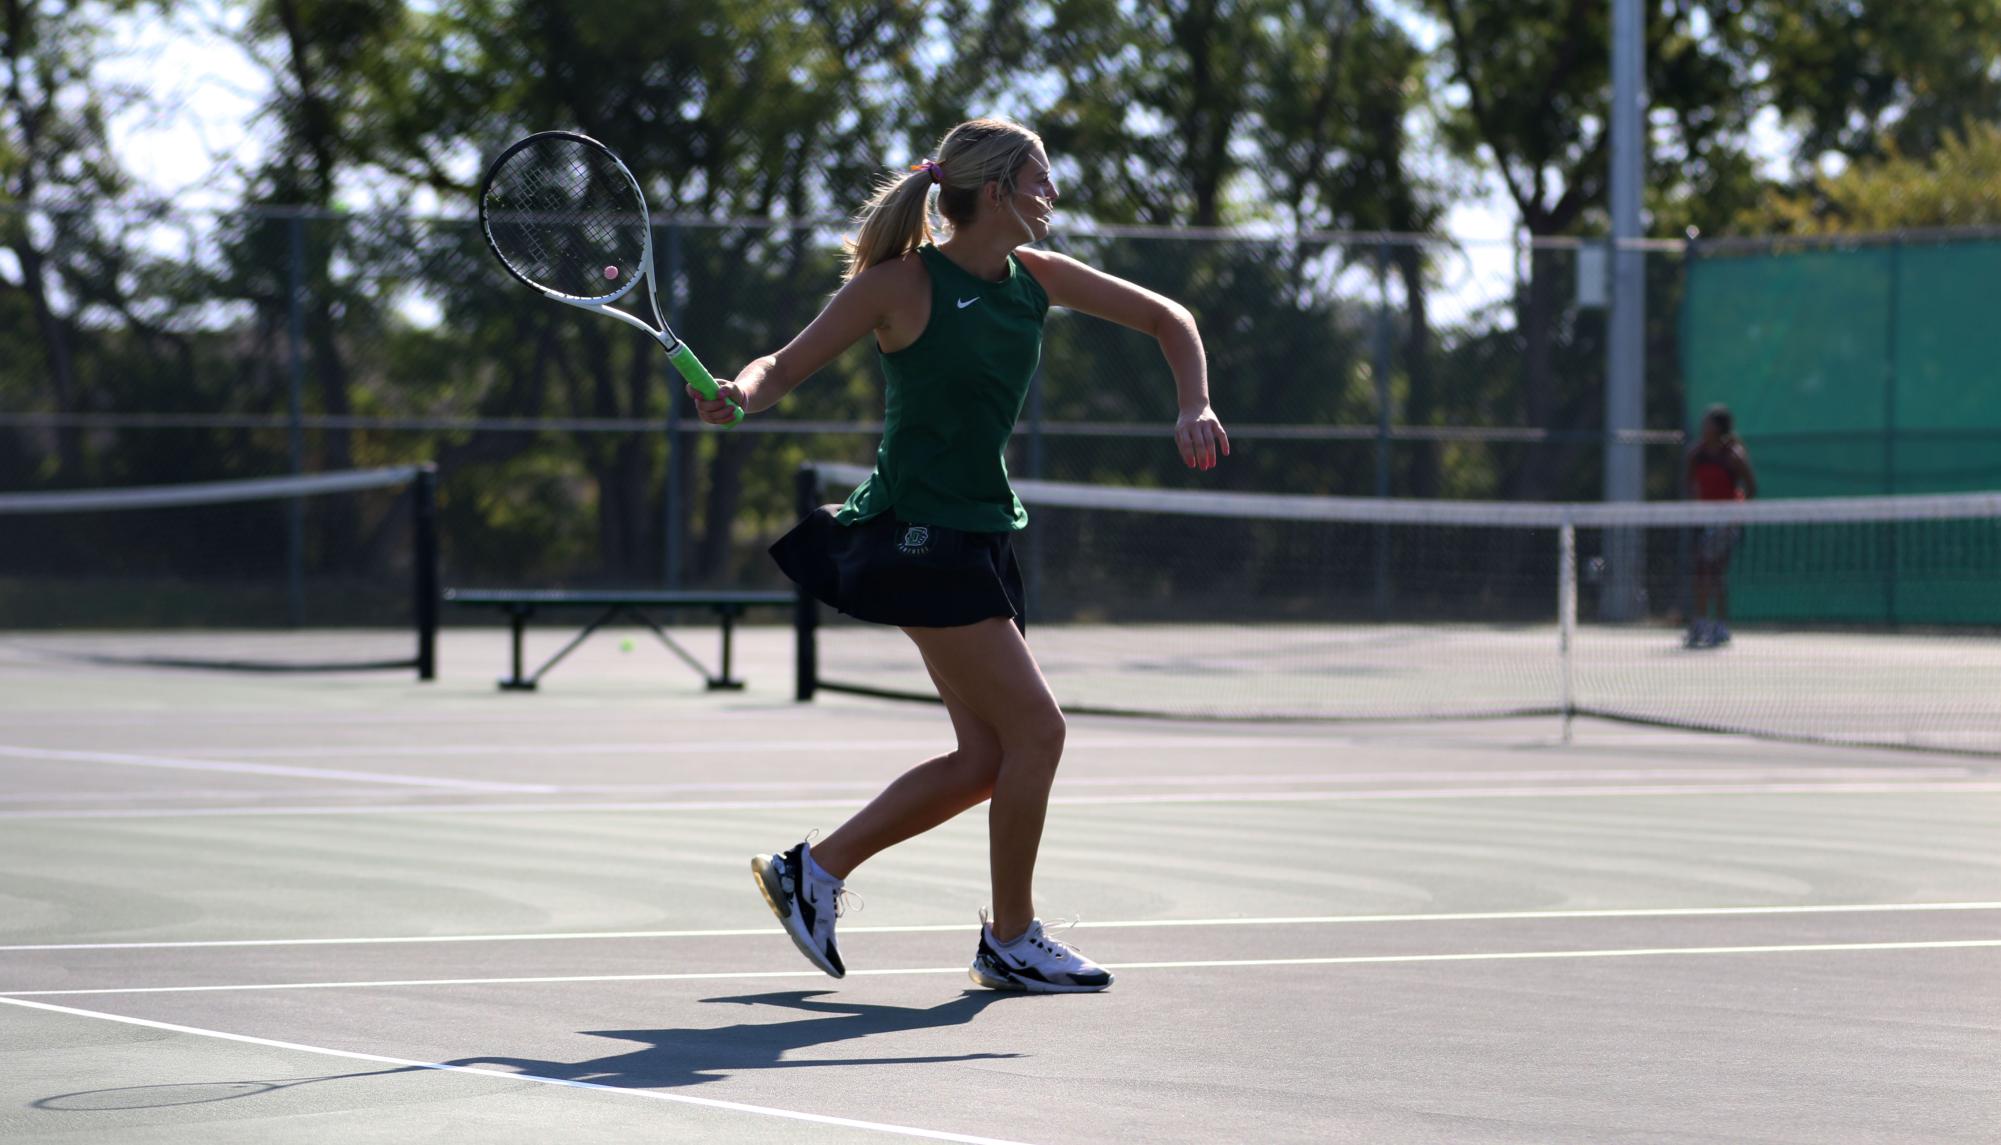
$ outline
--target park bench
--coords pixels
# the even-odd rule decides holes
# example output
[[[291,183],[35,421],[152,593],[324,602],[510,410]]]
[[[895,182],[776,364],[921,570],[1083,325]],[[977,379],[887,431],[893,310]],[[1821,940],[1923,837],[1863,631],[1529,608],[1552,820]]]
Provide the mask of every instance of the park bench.
[[[669,590],[525,590],[456,588],[444,590],[443,599],[457,606],[499,608],[508,615],[512,632],[511,675],[498,681],[503,690],[535,690],[539,680],[598,629],[621,617],[630,617],[651,630],[672,652],[704,678],[708,690],[739,690],[744,684],[731,676],[733,622],[749,607],[796,607],[796,593],[777,591]],[[669,635],[648,610],[706,608],[718,615],[721,627],[721,673],[715,675]],[[530,675],[523,676],[524,633],[528,620],[540,610],[595,610],[595,615],[580,633]]]

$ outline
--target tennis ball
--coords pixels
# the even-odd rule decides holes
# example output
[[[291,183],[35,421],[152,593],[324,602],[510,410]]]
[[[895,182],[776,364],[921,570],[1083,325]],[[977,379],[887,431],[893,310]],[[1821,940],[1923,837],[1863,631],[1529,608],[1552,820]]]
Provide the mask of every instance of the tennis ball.
[[[621,652],[626,653],[632,652],[634,647],[633,642],[629,639],[621,640],[620,648]]]
[[[604,268],[604,276],[608,279],[617,279],[619,272],[617,265],[609,265]]]

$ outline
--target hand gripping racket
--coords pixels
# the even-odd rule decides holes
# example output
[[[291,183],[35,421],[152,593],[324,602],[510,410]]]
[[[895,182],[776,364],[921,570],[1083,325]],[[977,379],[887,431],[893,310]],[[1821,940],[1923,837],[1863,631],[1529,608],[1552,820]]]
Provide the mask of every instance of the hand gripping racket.
[[[487,171],[479,195],[479,215],[486,240],[507,272],[552,300],[608,315],[649,333],[660,343],[677,372],[701,394],[712,400],[720,395],[714,378],[662,319],[655,289],[650,221],[645,199],[638,182],[612,151],[589,136],[550,130],[531,135],[506,148]],[[643,278],[656,325],[611,305],[636,289]],[[741,421],[744,411],[733,406],[735,421]]]

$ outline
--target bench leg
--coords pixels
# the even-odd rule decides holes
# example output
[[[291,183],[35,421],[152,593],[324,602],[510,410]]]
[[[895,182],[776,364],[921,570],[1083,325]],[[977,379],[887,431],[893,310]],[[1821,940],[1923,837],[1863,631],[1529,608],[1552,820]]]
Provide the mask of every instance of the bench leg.
[[[711,691],[723,690],[738,691],[744,689],[744,681],[732,678],[732,645],[733,623],[738,610],[735,606],[724,605],[719,608],[721,623],[721,677],[707,679],[707,689]]]
[[[710,690],[729,686],[727,682],[719,684],[716,678],[711,676],[706,666],[671,637],[662,626],[645,613],[635,609],[630,612],[651,630],[667,648],[692,669],[702,676]],[[728,674],[727,662],[724,669],[725,682]]]
[[[511,632],[511,676],[499,680],[498,687],[503,690],[514,690],[531,691],[536,689],[536,681],[523,676],[523,652],[525,623],[533,611],[532,606],[515,605],[508,608]]]
[[[616,606],[609,609],[590,623],[575,637],[559,651],[535,670],[534,674],[525,684],[526,689],[533,690],[541,678],[587,639],[599,628],[626,610]],[[517,649],[517,676],[519,671]]]

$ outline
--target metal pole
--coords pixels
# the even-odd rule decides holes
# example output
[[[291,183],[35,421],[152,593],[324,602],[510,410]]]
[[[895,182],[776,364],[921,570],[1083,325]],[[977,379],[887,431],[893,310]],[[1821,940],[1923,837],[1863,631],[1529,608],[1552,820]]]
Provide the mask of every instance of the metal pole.
[[[1644,18],[1641,0],[1613,0],[1613,95],[1611,119],[1611,200],[1613,231],[1613,278],[1608,325],[1604,478],[1605,501],[1638,501],[1644,498],[1644,462],[1641,445],[1629,435],[1643,427],[1645,379],[1645,257],[1632,244],[1642,236],[1641,200],[1644,172]],[[1619,529],[1606,534],[1608,579],[1601,600],[1601,613],[1609,620],[1629,620],[1638,613],[1640,602],[1640,540],[1637,530]]]
[[[681,587],[684,515],[680,479],[685,447],[683,429],[685,397],[676,381],[678,376],[670,367],[667,371],[668,385],[668,406],[666,424],[666,452],[662,485],[662,504],[664,544],[663,582],[670,589]],[[679,319],[676,289],[681,259],[680,228],[667,223],[664,238],[665,268],[660,281],[666,320],[671,328]]]
[[[291,473],[296,476],[304,472],[303,392],[304,380],[304,218],[295,212],[288,221],[288,332],[289,416],[288,439]],[[287,617],[289,626],[296,628],[304,626],[305,498],[295,496],[287,506]]]
[[[1577,570],[1575,526],[1566,520],[1559,528],[1559,583],[1558,587],[1560,684],[1562,720],[1562,742],[1570,743],[1574,711],[1573,650],[1577,620]]]
[[[1883,493],[1894,494],[1898,491],[1895,439],[1897,421],[1896,408],[1898,377],[1898,311],[1900,307],[1902,243],[1898,238],[1889,248],[1885,343],[1885,367],[1882,439]],[[1897,604],[1898,524],[1887,521],[1882,527],[1884,546],[1883,606],[1885,623],[1893,627],[1898,623]]]
[[[802,585],[797,592],[795,612],[795,700],[799,702],[812,701],[817,687],[817,648],[818,602]],[[808,463],[800,466],[795,479],[796,506],[802,519],[816,508],[819,502],[820,484],[817,471]]]
[[[1391,386],[1391,349],[1393,333],[1389,287],[1389,248],[1387,240],[1379,240],[1375,250],[1375,268],[1378,302],[1373,331],[1372,362],[1378,412],[1375,458],[1376,464],[1375,496],[1383,499],[1390,495],[1392,399]]]
[[[1045,421],[1043,382],[1043,373],[1039,365],[1031,377],[1027,398],[1029,421],[1029,433],[1027,455],[1028,476],[1032,479],[1044,479],[1046,462],[1044,425]]]
[[[1028,399],[1029,412],[1028,475],[1031,479],[1043,479],[1046,475],[1044,386],[1042,370],[1039,365],[1031,377]],[[1040,616],[1040,589],[1044,567],[1043,546],[1038,538],[1024,537],[1028,566],[1026,578],[1024,607],[1029,616]]]
[[[1389,293],[1389,248],[1387,239],[1378,239],[1374,257],[1378,303],[1373,330],[1372,363],[1378,409],[1375,457],[1375,496],[1389,498],[1391,489],[1391,435],[1392,411],[1391,370],[1392,322]],[[1385,524],[1376,526],[1374,542],[1375,558],[1374,581],[1375,612],[1378,618],[1387,618],[1390,608],[1390,528]]]
[[[420,680],[429,681],[435,679],[440,596],[439,549],[436,524],[436,497],[437,471],[434,464],[427,463],[419,468],[413,491],[414,580],[416,621],[418,633],[417,667]]]

